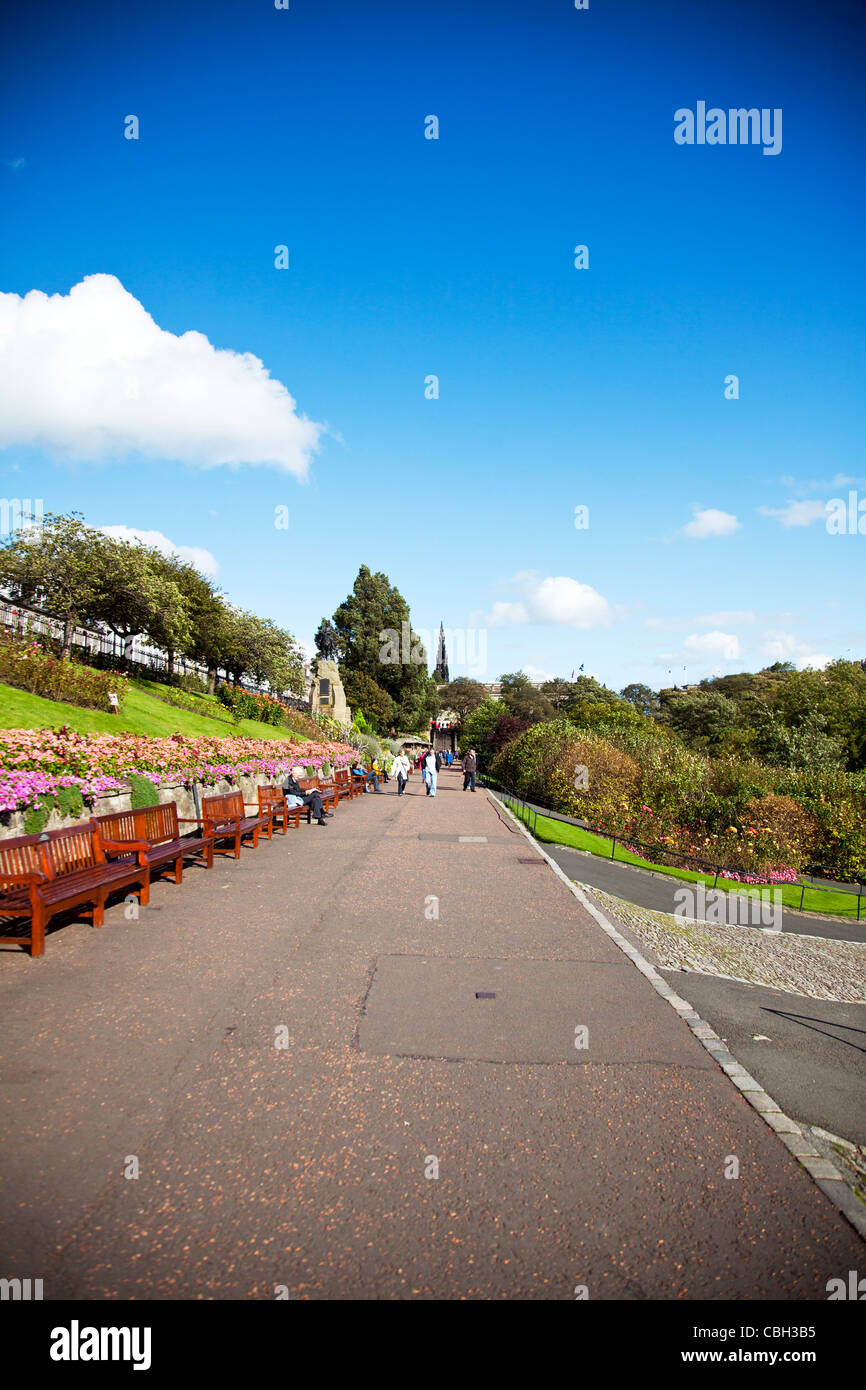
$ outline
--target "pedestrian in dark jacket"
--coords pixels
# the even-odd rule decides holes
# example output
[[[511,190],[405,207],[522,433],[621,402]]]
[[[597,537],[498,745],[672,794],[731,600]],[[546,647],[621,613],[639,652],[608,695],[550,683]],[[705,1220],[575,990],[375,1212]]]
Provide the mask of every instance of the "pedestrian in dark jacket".
[[[463,759],[464,783],[463,790],[469,790],[475,793],[475,779],[477,768],[477,757],[474,749],[470,749]]]

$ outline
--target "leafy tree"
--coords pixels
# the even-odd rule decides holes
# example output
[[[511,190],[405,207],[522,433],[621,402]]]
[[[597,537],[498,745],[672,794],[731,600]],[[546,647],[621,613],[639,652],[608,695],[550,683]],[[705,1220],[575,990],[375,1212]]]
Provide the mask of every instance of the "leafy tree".
[[[741,722],[740,708],[735,701],[715,692],[699,689],[691,691],[664,690],[660,692],[661,714],[663,721],[677,733],[690,748],[710,751],[719,749]]]
[[[171,579],[181,593],[189,624],[189,633],[185,640],[177,630],[171,613],[157,619],[152,640],[167,651],[169,677],[173,675],[177,651],[208,666],[208,687],[211,694],[215,688],[217,669],[220,664],[218,645],[218,636],[225,617],[226,605],[208,578],[200,573],[192,564],[182,561],[176,556],[165,556],[154,552],[154,563],[167,578]]]
[[[462,723],[469,714],[488,698],[487,691],[484,685],[473,679],[465,677],[459,677],[439,691],[439,701],[441,709],[449,709],[454,711]]]
[[[660,709],[660,702],[656,693],[647,685],[640,683],[630,683],[620,693],[620,697],[646,717],[655,717]]]
[[[522,719],[510,714],[505,714],[498,718],[489,736],[487,743],[487,753],[491,759],[504,748],[508,743],[517,738],[533,725],[528,719]]]
[[[391,728],[396,714],[394,701],[385,690],[363,672],[347,672],[344,681],[344,687],[348,704],[355,712],[355,719],[357,723],[357,713],[361,710],[375,732]]]
[[[508,713],[531,724],[551,719],[555,713],[550,700],[533,685],[530,679],[523,671],[505,674],[500,677],[501,692],[500,697],[506,708]]]
[[[344,683],[353,674],[363,674],[389,694],[396,708],[395,718],[404,732],[416,729],[427,731],[430,719],[439,709],[439,697],[427,669],[427,652],[412,628],[408,603],[384,573],[373,573],[362,564],[355,580],[352,592],[336,610],[333,619],[341,677]]]
[[[188,645],[191,635],[189,617],[183,595],[159,552],[139,544],[102,535],[100,541],[100,592],[94,616],[122,638],[124,658],[130,659],[133,637],[146,634],[154,644],[175,649]]]
[[[97,615],[102,589],[102,535],[87,526],[78,512],[67,516],[47,513],[40,527],[12,533],[0,546],[0,585],[10,598],[63,622],[62,656],[69,656],[75,626],[93,621]]]
[[[472,747],[476,749],[480,766],[487,767],[490,761],[490,743],[495,728],[500,718],[511,713],[502,700],[488,699],[476,708],[466,719],[460,731],[459,746],[462,755]]]
[[[629,702],[619,701],[610,704],[600,700],[570,704],[567,716],[575,726],[595,729],[601,733],[617,729],[639,727],[645,725],[645,718]]]
[[[540,688],[541,694],[549,700],[554,710],[560,714],[574,697],[576,689],[575,683],[557,677],[543,683]]]

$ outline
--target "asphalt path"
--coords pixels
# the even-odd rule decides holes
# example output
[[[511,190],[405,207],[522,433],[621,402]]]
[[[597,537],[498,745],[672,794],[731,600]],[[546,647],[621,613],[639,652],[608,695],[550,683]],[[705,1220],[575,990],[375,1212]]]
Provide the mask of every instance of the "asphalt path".
[[[463,793],[457,770],[443,773],[436,799],[423,796],[415,774],[401,799],[393,785],[340,807],[326,829],[304,826],[208,871],[190,868],[181,887],[158,881],[137,922],[112,906],[100,931],[75,923],[51,932],[41,961],[10,947],[0,951],[0,1006],[4,1021],[0,1100],[3,1112],[2,1265],[4,1277],[43,1277],[46,1299],[268,1298],[284,1287],[292,1298],[572,1299],[579,1284],[595,1299],[827,1298],[827,1280],[863,1264],[863,1243],[679,1018],[485,793]],[[724,1176],[730,1154],[739,1157],[739,1180]]]
[[[743,1066],[759,1081],[790,1117],[805,1124],[815,1124],[858,1145],[866,1145],[866,1067],[866,1005],[819,1001],[761,986],[690,974],[685,978],[679,971],[661,971],[723,1039]]]
[[[585,851],[545,844],[545,850],[571,878],[591,885],[636,905],[672,914],[677,910],[677,891],[694,885],[650,872],[637,867],[598,857]],[[840,940],[866,942],[866,921],[857,922],[853,919],[836,919],[798,913],[781,907],[781,931]],[[742,898],[739,919],[743,924],[760,925],[760,907]],[[713,920],[711,913],[701,910],[701,898],[695,893],[694,906],[684,915],[703,920]],[[728,900],[737,895],[727,894]]]

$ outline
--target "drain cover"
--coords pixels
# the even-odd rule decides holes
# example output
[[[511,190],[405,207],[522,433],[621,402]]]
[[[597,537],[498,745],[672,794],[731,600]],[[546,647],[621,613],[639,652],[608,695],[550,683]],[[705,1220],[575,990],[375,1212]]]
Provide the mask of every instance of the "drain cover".
[[[519,857],[517,862],[524,865],[532,866],[545,864],[546,861],[539,857],[525,858],[521,858]]]
[[[496,998],[495,992],[475,992],[475,999],[492,999]]]

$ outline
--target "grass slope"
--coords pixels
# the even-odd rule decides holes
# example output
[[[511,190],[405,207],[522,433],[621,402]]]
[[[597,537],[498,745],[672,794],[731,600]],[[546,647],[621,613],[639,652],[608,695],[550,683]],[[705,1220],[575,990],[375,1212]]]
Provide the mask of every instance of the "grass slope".
[[[167,737],[175,733],[191,736],[229,737],[234,736],[268,740],[307,741],[304,735],[252,720],[242,720],[237,724],[209,716],[206,712],[196,713],[176,708],[156,698],[140,685],[131,685],[123,709],[117,715],[48,700],[0,683],[0,728],[58,728],[64,725],[81,733],[115,733],[123,731],[151,737]],[[202,710],[207,711],[207,699],[202,697]]]
[[[857,897],[855,893],[825,891],[806,887],[801,906],[801,886],[792,884],[770,886],[781,891],[783,905],[790,909],[853,918],[857,917]],[[529,826],[539,841],[568,846],[611,859],[612,840],[577,827],[539,814],[536,821],[534,815]],[[614,857],[616,861],[633,865],[691,883],[703,883],[708,887],[741,894],[748,892],[750,886],[720,877],[715,883],[715,875],[675,868],[645,860],[617,845]],[[518,806],[506,796],[505,800],[509,808],[517,812]],[[865,898],[861,910],[861,921],[866,907]]]

